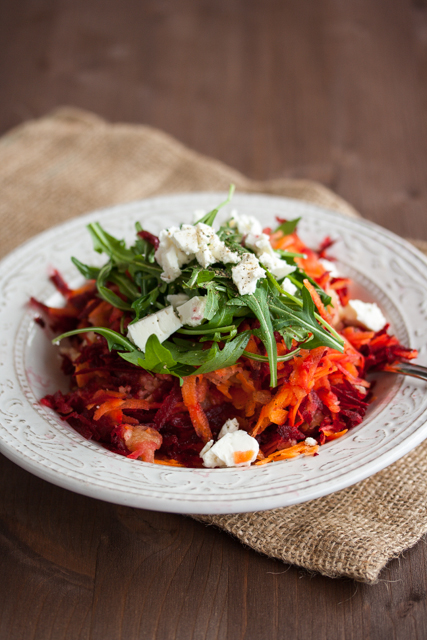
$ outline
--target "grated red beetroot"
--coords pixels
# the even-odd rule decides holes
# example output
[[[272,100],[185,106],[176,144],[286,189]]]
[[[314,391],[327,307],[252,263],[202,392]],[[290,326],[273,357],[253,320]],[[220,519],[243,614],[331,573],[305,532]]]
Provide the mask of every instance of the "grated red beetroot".
[[[379,370],[385,366],[407,359],[413,359],[413,351],[402,346],[394,336],[389,336],[387,332],[390,325],[386,325],[384,328],[375,334],[375,338],[369,343],[361,346],[360,351],[365,358],[365,372],[372,370]]]
[[[159,238],[156,236],[147,231],[143,230],[137,233],[138,236],[144,239],[148,242],[157,250],[158,246],[159,246]]]
[[[336,240],[331,239],[328,235],[322,242],[317,252],[319,258],[324,258],[330,260],[334,260],[334,258],[330,256],[328,256],[326,252],[329,248],[335,244]]]
[[[87,327],[88,332],[71,338],[69,347],[61,347],[62,370],[71,380],[70,392],[64,394],[59,391],[42,399],[41,403],[55,411],[85,438],[96,441],[115,453],[152,462],[171,462],[189,467],[202,467],[202,461],[199,455],[204,443],[197,434],[177,379],[169,375],[152,374],[124,360],[115,352],[110,352],[105,338],[91,333],[91,326],[106,326],[118,331],[129,323],[130,316],[99,299],[94,281],[89,281],[78,290],[71,290],[57,271],[50,278],[67,302],[62,310],[51,308],[34,299],[29,303],[44,316],[34,319],[43,329],[46,322],[55,333]],[[416,353],[401,346],[394,336],[387,335],[387,327],[375,334],[353,328],[345,335],[354,347],[324,383],[313,387],[313,372],[333,361],[334,351],[325,347],[305,352],[278,366],[279,386],[272,391],[269,387],[270,373],[268,364],[242,358],[237,365],[200,377],[198,388],[200,408],[205,416],[214,440],[227,419],[237,418],[241,429],[255,433],[263,456],[295,446],[309,436],[321,444],[360,424],[366,412],[371,394],[353,382],[355,373],[363,381],[367,372],[394,362],[415,357]],[[272,420],[257,432],[265,405],[273,395],[285,388],[295,389],[295,409],[289,406],[283,419]],[[332,279],[338,293],[344,300],[347,294],[346,280]],[[265,355],[265,348],[258,337],[253,336],[253,344],[260,354]],[[139,233],[156,248],[158,239],[147,232]],[[255,320],[247,320],[239,329],[257,328],[260,324]],[[277,331],[274,336],[279,350],[286,351],[281,335]],[[330,245],[329,240],[320,247],[323,254]],[[356,368],[346,376],[345,366]],[[266,400],[255,400],[262,395]]]

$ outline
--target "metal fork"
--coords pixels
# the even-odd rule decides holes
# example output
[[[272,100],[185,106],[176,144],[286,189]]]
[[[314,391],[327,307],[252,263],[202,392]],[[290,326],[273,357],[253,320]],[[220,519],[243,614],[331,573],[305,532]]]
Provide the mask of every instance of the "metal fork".
[[[409,363],[398,363],[400,364],[390,365],[384,371],[392,373],[397,373],[406,375],[418,378],[423,380],[427,380],[427,367]]]

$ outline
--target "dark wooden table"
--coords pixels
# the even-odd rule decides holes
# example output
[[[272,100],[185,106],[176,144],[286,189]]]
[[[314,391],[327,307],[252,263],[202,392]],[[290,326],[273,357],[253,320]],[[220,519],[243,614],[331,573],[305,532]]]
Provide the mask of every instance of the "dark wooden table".
[[[319,180],[346,198],[367,217],[404,236],[427,239],[427,152],[426,117],[427,87],[427,1],[418,0],[199,0],[0,0],[0,132],[64,103],[90,109],[112,120],[147,123],[167,131],[195,149],[215,157],[256,178],[303,177]],[[226,535],[184,517],[120,507],[76,495],[36,479],[7,460],[0,459],[0,640],[242,639],[367,640],[427,638],[425,545],[421,543],[386,568],[378,585],[368,586],[346,579],[330,580],[258,555]]]

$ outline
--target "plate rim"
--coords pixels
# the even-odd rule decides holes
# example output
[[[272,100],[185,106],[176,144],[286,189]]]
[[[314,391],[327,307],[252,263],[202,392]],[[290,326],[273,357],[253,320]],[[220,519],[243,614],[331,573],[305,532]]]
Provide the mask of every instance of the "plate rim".
[[[168,505],[159,505],[159,499],[145,496],[143,505],[133,494],[128,494],[127,500],[122,492],[118,501],[116,491],[104,486],[101,489],[94,484],[60,475],[55,471],[39,465],[37,461],[25,458],[22,453],[11,447],[2,439],[0,433],[0,451],[12,461],[35,475],[56,485],[88,496],[114,503],[163,511],[205,514],[253,511],[254,498],[239,500],[239,505],[233,504],[233,511],[228,511],[223,505],[216,508],[215,502],[208,502],[205,506],[199,502],[195,511],[195,503],[188,503],[188,508],[184,507],[184,502],[175,498],[162,498]],[[45,230],[22,243],[0,261],[0,279],[9,262],[14,260],[15,255],[43,241],[59,231],[63,232],[86,224],[94,218],[119,212],[131,212],[155,203],[189,199],[196,201],[201,198],[224,198],[224,192],[211,191],[170,194],[152,197],[95,210],[58,224]],[[324,490],[323,485],[311,490],[311,497],[295,496],[291,504],[296,504],[321,497],[353,485],[378,472],[404,456],[427,437],[426,421],[398,445],[380,455],[367,465],[359,470],[350,481],[346,474],[342,475],[333,490]],[[398,244],[409,252],[427,268],[427,257],[409,242],[377,224],[362,218],[354,218],[333,210],[302,200],[266,194],[248,193],[239,193],[234,200],[263,200],[272,204],[285,202],[297,209],[307,207],[320,213],[325,212],[338,219],[355,222],[359,226],[365,226],[376,231],[390,240],[392,244]],[[256,510],[278,508],[277,496],[273,494],[270,498],[264,497],[262,508],[259,504]],[[175,469],[178,473],[187,470]]]

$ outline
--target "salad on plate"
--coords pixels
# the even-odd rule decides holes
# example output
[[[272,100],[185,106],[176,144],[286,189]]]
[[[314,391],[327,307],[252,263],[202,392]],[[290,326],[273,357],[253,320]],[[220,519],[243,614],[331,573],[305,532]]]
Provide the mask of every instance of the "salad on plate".
[[[63,372],[70,376],[70,390],[45,396],[41,401],[86,438],[97,441],[115,453],[147,462],[177,467],[241,467],[267,464],[303,455],[318,455],[320,446],[342,436],[361,423],[374,394],[367,374],[416,357],[417,351],[404,347],[388,331],[388,324],[377,304],[349,298],[349,280],[341,275],[328,251],[333,243],[329,238],[321,239],[316,250],[307,247],[297,234],[298,219],[277,221],[277,228],[263,228],[258,219],[234,211],[219,227],[214,227],[218,211],[232,199],[232,187],[228,199],[214,210],[198,217],[195,222],[165,229],[157,237],[137,223],[135,243],[129,247],[95,223],[88,226],[96,251],[108,257],[100,268],[72,260],[86,281],[78,289],[71,289],[57,271],[50,278],[65,299],[65,306],[56,309],[32,298],[31,302],[41,315],[35,319],[43,328],[48,324],[59,344]]]

